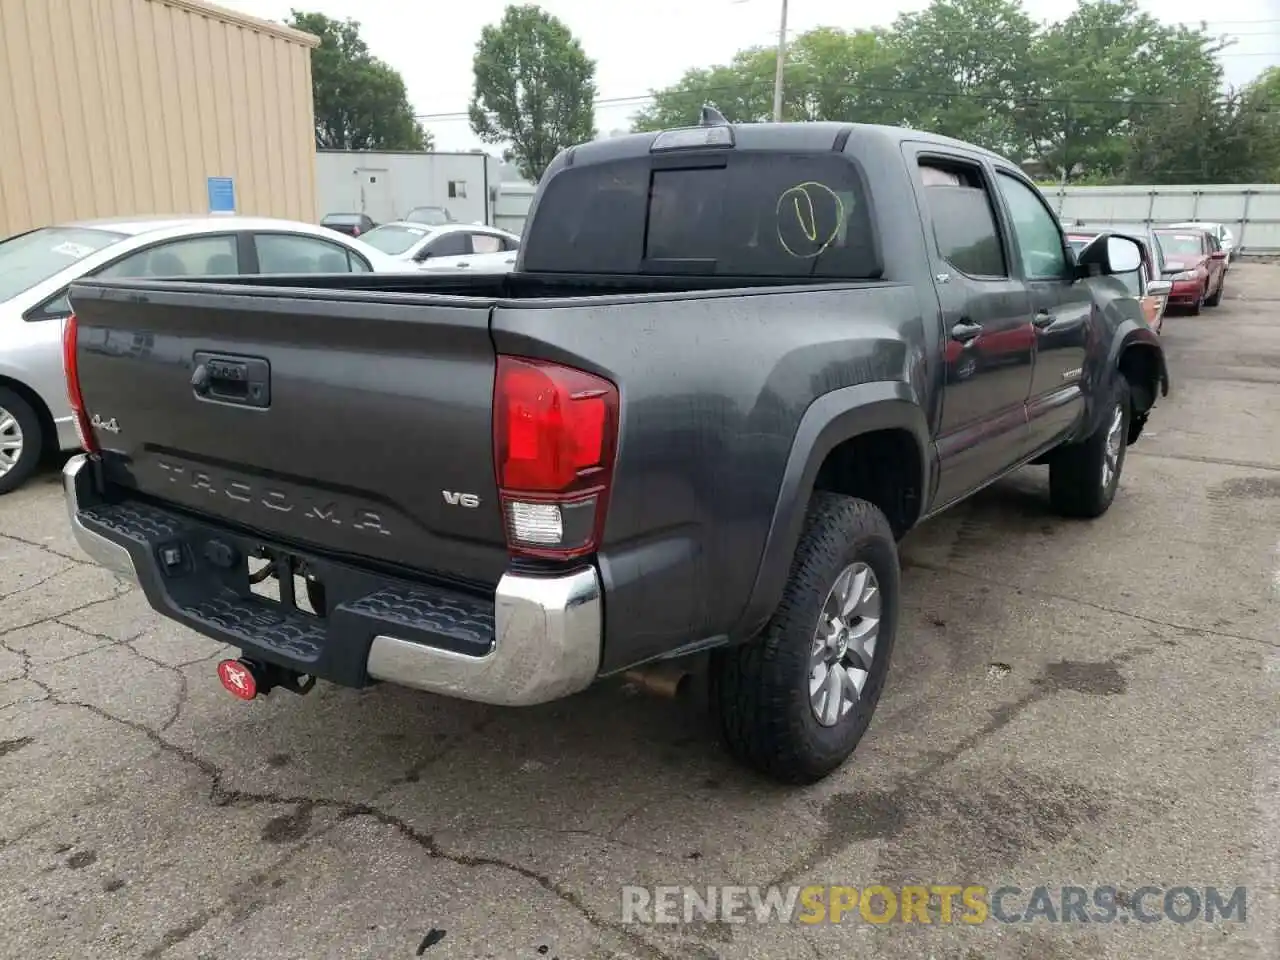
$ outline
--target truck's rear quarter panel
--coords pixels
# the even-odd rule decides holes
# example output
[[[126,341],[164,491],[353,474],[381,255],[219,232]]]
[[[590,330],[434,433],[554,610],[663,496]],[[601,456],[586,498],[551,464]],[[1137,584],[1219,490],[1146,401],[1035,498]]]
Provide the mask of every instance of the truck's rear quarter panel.
[[[236,287],[182,284],[162,292],[78,287],[73,297],[79,318],[79,370],[87,409],[103,421],[115,421],[119,432],[98,430],[107,478],[116,484],[298,544],[492,586],[507,564],[493,471],[491,417],[494,365],[487,302],[451,306],[400,294],[346,295],[300,291],[286,298],[271,290],[245,296]],[[192,387],[195,357],[199,353],[265,359],[270,366],[270,404],[262,409],[201,399]],[[469,510],[447,502],[443,490],[473,494],[483,508]]]
[[[569,364],[607,377],[619,385],[622,401],[620,446],[599,563],[607,590],[604,670],[612,670],[730,630],[742,614],[755,581],[797,428],[809,404],[826,392],[862,383],[897,380],[924,390],[925,366],[925,319],[915,287],[872,282],[856,286],[703,294],[687,297],[602,299],[585,306],[572,300],[497,306],[492,321],[497,352],[531,355]]]

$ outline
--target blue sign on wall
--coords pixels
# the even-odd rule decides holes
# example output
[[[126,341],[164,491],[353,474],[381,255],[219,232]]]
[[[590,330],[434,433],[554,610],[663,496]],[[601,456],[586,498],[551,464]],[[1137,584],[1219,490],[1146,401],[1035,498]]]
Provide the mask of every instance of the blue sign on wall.
[[[234,180],[230,177],[208,177],[208,193],[209,213],[214,214],[232,214],[236,213]]]

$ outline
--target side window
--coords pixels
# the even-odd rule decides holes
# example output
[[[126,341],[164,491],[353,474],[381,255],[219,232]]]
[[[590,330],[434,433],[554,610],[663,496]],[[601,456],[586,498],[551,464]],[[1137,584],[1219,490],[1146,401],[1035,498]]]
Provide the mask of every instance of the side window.
[[[96,276],[103,278],[164,278],[188,276],[222,276],[238,274],[240,269],[235,237],[231,235],[201,236],[161,243],[128,256],[104,268]]]
[[[936,165],[929,161],[921,164],[920,173],[939,255],[957,270],[968,276],[978,278],[1003,278],[1009,275],[991,202],[976,169]]]
[[[259,264],[259,273],[264,275],[277,274],[290,274],[367,272],[351,266],[353,261],[345,247],[315,237],[286,234],[256,234],[254,238]]]
[[[428,244],[419,258],[431,257],[458,256],[466,255],[472,252],[469,235],[461,231],[456,231],[443,234]]]
[[[65,318],[72,312],[67,291],[63,291],[62,293],[31,310],[26,314],[24,319],[29,322],[35,322],[45,320]]]
[[[1027,279],[1061,279],[1065,276],[1067,263],[1061,234],[1055,219],[1034,189],[1017,179],[1004,173],[998,173],[998,183],[1012,217],[1015,245]]]
[[[502,249],[505,251],[511,251],[518,250],[520,246],[520,242],[518,239],[507,237],[502,237]]]
[[[480,233],[474,233],[472,237],[473,252],[477,254],[485,254],[502,252],[503,247],[503,242],[501,237],[495,235]]]

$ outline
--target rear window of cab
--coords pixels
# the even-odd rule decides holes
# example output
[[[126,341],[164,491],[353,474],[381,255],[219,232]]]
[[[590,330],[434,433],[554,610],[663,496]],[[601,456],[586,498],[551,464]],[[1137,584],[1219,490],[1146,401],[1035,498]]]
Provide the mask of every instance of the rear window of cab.
[[[809,154],[733,151],[716,156],[644,157],[560,169],[548,182],[529,226],[523,269],[533,272],[604,274],[692,274],[779,278],[877,279],[883,270],[861,171],[850,158],[828,152]]]

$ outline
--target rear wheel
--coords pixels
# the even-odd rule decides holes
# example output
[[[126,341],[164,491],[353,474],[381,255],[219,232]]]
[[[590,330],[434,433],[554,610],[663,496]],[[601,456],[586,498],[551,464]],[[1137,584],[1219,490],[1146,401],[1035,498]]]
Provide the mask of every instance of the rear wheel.
[[[1128,381],[1118,376],[1118,383],[1107,413],[1098,429],[1083,442],[1064,446],[1055,451],[1050,461],[1050,501],[1057,512],[1067,517],[1095,518],[1106,512],[1115,498],[1126,455],[1131,407]]]
[[[748,643],[719,653],[712,665],[712,701],[726,745],[740,760],[783,783],[812,783],[835,771],[852,753],[868,727],[886,678],[898,620],[899,568],[895,537],[882,511],[864,500],[819,492],[813,497],[781,603],[761,635]]]
[[[31,406],[22,396],[7,388],[0,387],[0,494],[8,493],[22,485],[36,469],[43,451],[43,439],[39,417]]]

